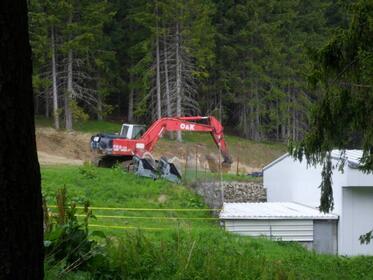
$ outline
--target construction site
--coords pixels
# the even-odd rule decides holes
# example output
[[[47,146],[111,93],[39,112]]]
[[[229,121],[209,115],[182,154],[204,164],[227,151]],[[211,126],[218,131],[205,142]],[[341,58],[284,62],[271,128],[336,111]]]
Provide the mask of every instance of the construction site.
[[[56,130],[42,123],[36,127],[36,138],[38,151],[39,161],[42,165],[54,165],[58,164],[69,165],[82,165],[83,163],[92,161],[92,154],[90,144],[91,135],[101,132],[94,129],[89,132],[77,130],[72,131]],[[190,172],[197,170],[199,174],[206,171],[215,173],[218,169],[219,151],[209,134],[198,132],[184,132],[184,141],[181,143],[171,139],[167,135],[159,140],[152,153],[155,158],[165,157],[172,161],[177,167],[180,172],[184,173],[185,165]],[[228,135],[229,150],[232,160],[230,171],[224,171],[228,174],[237,175],[246,175],[250,173],[260,171],[263,166],[285,152],[287,147],[283,144],[265,143],[260,143]],[[106,131],[114,134],[120,131],[121,124],[116,124],[118,131]],[[211,163],[208,159],[213,159]]]

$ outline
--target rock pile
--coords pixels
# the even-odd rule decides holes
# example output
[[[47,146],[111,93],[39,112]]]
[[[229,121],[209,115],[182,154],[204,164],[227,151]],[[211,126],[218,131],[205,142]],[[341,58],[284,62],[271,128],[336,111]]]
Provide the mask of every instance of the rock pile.
[[[197,182],[199,183],[194,183],[191,187],[195,192],[203,197],[206,204],[211,208],[217,209],[222,207],[223,200],[222,199],[222,193],[224,193],[224,202],[266,202],[266,192],[261,183],[253,182],[221,182],[221,186],[219,182]]]
[[[266,192],[262,184],[254,182],[244,182],[246,183],[238,182],[224,182],[224,202],[266,202]]]

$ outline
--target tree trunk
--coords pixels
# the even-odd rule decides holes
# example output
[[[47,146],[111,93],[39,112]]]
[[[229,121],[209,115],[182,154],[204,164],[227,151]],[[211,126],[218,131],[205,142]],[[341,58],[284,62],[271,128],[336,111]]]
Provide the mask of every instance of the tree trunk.
[[[102,121],[103,119],[103,113],[102,98],[100,94],[98,92],[97,97],[97,119],[98,121]]]
[[[168,55],[166,38],[166,34],[164,34],[163,44],[164,48],[164,57],[165,83],[166,104],[167,116],[170,117],[172,113],[171,112],[170,92],[170,91],[168,67]]]
[[[163,50],[164,56],[164,61],[165,81],[165,88],[166,106],[167,116],[170,117],[172,116],[171,106],[170,93],[169,75],[168,62],[168,52],[167,47],[166,34],[164,34],[163,38],[163,42],[164,52]],[[170,139],[174,139],[174,134],[171,130],[168,134],[170,138]]]
[[[54,27],[52,24],[51,31],[51,45],[52,65],[52,71],[53,101],[53,109],[54,125],[55,129],[59,129],[60,127],[59,121],[58,106],[58,101],[57,80],[56,62],[55,45],[55,32]]]
[[[180,40],[179,23],[177,23],[176,26],[176,46],[175,44],[176,50],[176,114],[177,116],[181,116],[181,89],[182,85],[181,76],[181,71],[180,50]],[[182,140],[182,136],[181,131],[177,131],[176,137],[177,141],[181,142]]]
[[[260,105],[259,98],[257,80],[255,83],[255,140],[257,141],[261,140],[260,123]]]
[[[130,74],[130,88],[128,104],[128,121],[130,124],[133,120],[133,110],[134,94],[133,81],[133,74]]]
[[[255,139],[256,130],[255,126],[254,117],[253,118],[254,114],[254,110],[253,101],[252,99],[248,102],[250,102],[249,105],[250,127],[250,136],[248,136],[252,139]]]
[[[280,103],[279,98],[277,98],[276,103],[276,140],[279,141],[280,135],[280,110],[279,105]]]
[[[159,33],[158,22],[158,18],[156,20],[156,91],[157,99],[156,103],[157,109],[157,117],[159,120],[162,116],[161,107],[161,93],[160,74],[160,57],[159,38]],[[157,2],[156,5],[156,17],[158,17],[158,9]]]
[[[243,134],[245,138],[248,138],[250,133],[249,132],[249,127],[247,121],[247,109],[246,102],[247,102],[246,99],[243,103],[243,113],[241,113],[243,120],[242,119],[243,130]]]
[[[34,95],[34,107],[35,115],[38,115],[39,113],[39,97],[36,95]]]
[[[65,94],[65,127],[68,131],[72,129],[72,115],[70,103],[72,101],[73,85],[73,52],[71,48],[70,48],[68,52],[68,59],[67,80],[67,90]],[[70,25],[72,22],[72,13],[70,13],[69,22]]]
[[[47,90],[45,93],[44,99],[45,97],[45,117],[48,118],[49,118],[50,115],[49,110],[50,112],[49,107],[49,93]]]
[[[0,121],[1,126],[0,141],[0,214],[0,279],[43,279],[43,220],[39,165],[36,150],[32,82],[32,72],[31,49],[29,42],[27,15],[27,1],[1,0],[0,5]]]
[[[222,117],[223,119],[222,112],[222,90],[220,90],[219,93],[219,120],[222,124]]]
[[[288,80],[287,100],[287,138],[290,139],[291,127],[291,110],[290,106],[291,102],[290,93],[290,83]]]
[[[295,93],[292,87],[291,92],[291,99],[293,107],[292,114],[292,140],[295,141],[296,139],[296,114],[295,97]]]

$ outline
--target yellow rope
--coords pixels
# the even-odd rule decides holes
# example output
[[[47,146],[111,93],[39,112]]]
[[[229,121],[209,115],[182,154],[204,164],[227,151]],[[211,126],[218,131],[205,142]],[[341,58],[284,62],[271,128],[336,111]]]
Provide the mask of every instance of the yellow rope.
[[[146,217],[140,216],[141,217],[133,216],[119,216],[101,215],[94,215],[95,217],[102,218],[107,218],[126,219],[156,219],[175,220],[217,220],[220,218],[206,217],[153,217],[155,216],[150,217]],[[87,215],[78,214],[76,216],[80,217],[84,217]]]
[[[107,225],[89,224],[89,227],[100,227],[105,228],[122,229],[126,229],[124,230],[131,229],[148,230],[169,230],[169,228],[153,228],[143,227],[139,228],[139,227],[128,226],[124,226],[108,225]]]
[[[177,211],[184,212],[203,211],[220,211],[223,209],[195,209],[191,208],[187,209],[182,209],[178,208],[174,209],[170,209],[152,208],[120,208],[100,207],[89,207],[89,209],[96,210],[111,210],[130,211]],[[81,206],[77,206],[74,208],[79,209],[83,209],[85,208]],[[55,205],[50,205],[49,208],[57,208],[57,206]]]

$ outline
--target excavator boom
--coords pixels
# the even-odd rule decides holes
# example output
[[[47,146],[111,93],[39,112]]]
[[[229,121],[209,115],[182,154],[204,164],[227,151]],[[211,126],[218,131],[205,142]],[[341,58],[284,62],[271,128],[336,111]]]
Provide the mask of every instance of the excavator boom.
[[[224,139],[223,128],[220,122],[216,118],[211,116],[207,117],[195,116],[197,117],[184,117],[166,118],[162,118],[154,122],[138,141],[144,144],[144,148],[141,149],[142,145],[138,145],[139,148],[137,148],[135,154],[141,156],[142,151],[147,151],[151,152],[161,136],[166,130],[171,132],[180,131],[205,132],[210,133],[214,141],[218,148],[221,152],[225,162],[231,163],[231,161],[226,143]],[[205,121],[205,124],[196,122],[198,121]],[[121,142],[119,138],[118,144]]]
[[[93,152],[100,154],[100,160],[106,163],[102,166],[107,166],[106,162],[112,162],[133,160],[133,158],[136,158],[136,162],[144,158],[147,154],[151,153],[162,134],[167,131],[173,132],[178,131],[203,132],[210,133],[213,139],[224,159],[222,164],[230,166],[232,161],[229,155],[223,132],[223,127],[219,121],[213,116],[209,116],[205,117],[201,116],[194,116],[190,117],[168,117],[162,118],[156,121],[143,133],[141,137],[136,139],[127,137],[120,135],[120,136],[100,134],[91,137],[91,148]],[[142,164],[136,164],[140,169],[148,164]],[[168,164],[167,160],[163,160],[162,164],[166,165]],[[96,165],[100,165],[99,161]]]

